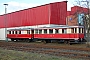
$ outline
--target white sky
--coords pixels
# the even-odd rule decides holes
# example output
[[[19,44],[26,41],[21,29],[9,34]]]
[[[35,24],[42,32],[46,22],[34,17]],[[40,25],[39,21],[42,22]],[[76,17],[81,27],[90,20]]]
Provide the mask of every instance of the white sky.
[[[1,0],[0,3],[0,15],[4,14],[5,12],[4,8],[6,7],[2,4],[6,3],[10,4],[7,6],[7,11],[8,13],[20,10],[33,7],[46,4],[49,3],[55,2],[66,1],[64,0]],[[67,8],[68,12],[72,6],[76,4],[75,1],[79,1],[77,0],[67,0],[68,1],[67,6]]]

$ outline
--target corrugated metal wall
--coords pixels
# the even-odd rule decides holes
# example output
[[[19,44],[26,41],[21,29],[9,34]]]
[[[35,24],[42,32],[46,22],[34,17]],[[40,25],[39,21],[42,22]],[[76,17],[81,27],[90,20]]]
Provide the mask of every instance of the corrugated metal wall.
[[[0,17],[0,28],[4,28],[5,24],[5,20],[3,15],[1,16]]]
[[[65,1],[61,2],[52,3],[44,5],[31,8],[27,9],[14,12],[10,13],[5,16],[7,21],[7,27],[11,27],[26,26],[39,25],[50,24],[54,24],[65,25],[66,24],[66,20],[67,6],[67,2]],[[1,23],[0,21],[1,25],[0,23],[0,28],[6,26],[2,23],[4,23],[4,15],[2,15],[1,17],[0,15]]]
[[[53,4],[51,4],[51,24],[57,24],[62,25],[66,25],[66,21],[67,11],[67,2],[65,0],[64,2],[60,2]]]

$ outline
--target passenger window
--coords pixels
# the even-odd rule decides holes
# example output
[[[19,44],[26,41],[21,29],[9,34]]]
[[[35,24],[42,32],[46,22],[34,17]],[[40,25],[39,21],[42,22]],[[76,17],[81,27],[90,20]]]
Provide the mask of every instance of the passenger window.
[[[15,34],[17,34],[17,31],[15,31]]]
[[[49,29],[49,33],[52,34],[53,34],[53,29]]]
[[[9,34],[11,34],[11,31],[9,31]]]
[[[62,33],[67,33],[67,30],[66,29],[62,29]]]
[[[30,34],[30,30],[27,30],[27,34]]]
[[[47,29],[44,29],[44,34],[47,34]]]
[[[79,33],[81,33],[81,28],[79,28]]]
[[[74,28],[71,28],[71,33],[74,33]]]
[[[77,28],[75,28],[75,33],[77,33]]]
[[[59,33],[59,29],[55,29],[55,33]]]
[[[84,29],[82,27],[82,33],[84,33]]]
[[[64,33],[64,29],[62,29],[62,33]]]
[[[21,34],[21,31],[19,31],[19,34]]]
[[[14,34],[14,31],[12,31],[12,34]]]
[[[34,30],[31,30],[31,34],[34,34]]]
[[[36,28],[35,33],[36,34],[38,34],[38,30]]]
[[[39,30],[39,34],[42,34],[42,30]]]

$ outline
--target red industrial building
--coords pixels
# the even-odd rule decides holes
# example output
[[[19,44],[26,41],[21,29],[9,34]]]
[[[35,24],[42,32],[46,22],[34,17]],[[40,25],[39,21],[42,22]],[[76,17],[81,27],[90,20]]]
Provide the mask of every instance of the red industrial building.
[[[88,14],[88,9],[83,7],[77,6],[73,6],[75,7],[71,7],[71,11],[67,11],[67,25],[71,26],[75,26],[80,25],[79,22],[80,19],[83,19],[79,17],[82,17],[79,15],[84,14]]]
[[[10,13],[9,12],[6,16],[7,20],[6,18],[7,22],[7,27],[14,27],[27,26],[40,25],[51,24],[62,25],[66,25],[66,21],[67,11],[67,2],[65,1],[61,2],[57,2],[43,5],[35,7],[22,10]],[[6,15],[1,15],[0,18],[0,22],[1,20],[0,24],[0,28],[4,28],[5,27],[4,24],[5,26],[4,21],[4,16]]]
[[[2,40],[6,39],[5,38],[5,27],[7,27],[7,29],[14,28],[29,27],[33,27],[34,25],[34,27],[38,26],[38,27],[42,26],[43,27],[47,26],[62,25],[66,25],[66,21],[67,11],[67,1],[64,1],[60,2],[56,2],[43,5],[35,7],[22,10],[6,14],[7,15],[0,15],[0,35],[1,33],[0,38]]]

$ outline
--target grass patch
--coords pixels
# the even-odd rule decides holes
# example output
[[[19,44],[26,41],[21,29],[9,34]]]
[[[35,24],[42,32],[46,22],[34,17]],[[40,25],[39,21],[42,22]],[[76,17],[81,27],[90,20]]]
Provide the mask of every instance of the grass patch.
[[[61,57],[54,56],[45,54],[34,53],[28,52],[17,51],[9,50],[5,50],[1,48],[0,49],[0,60],[81,60],[79,59],[73,59],[69,58]]]

